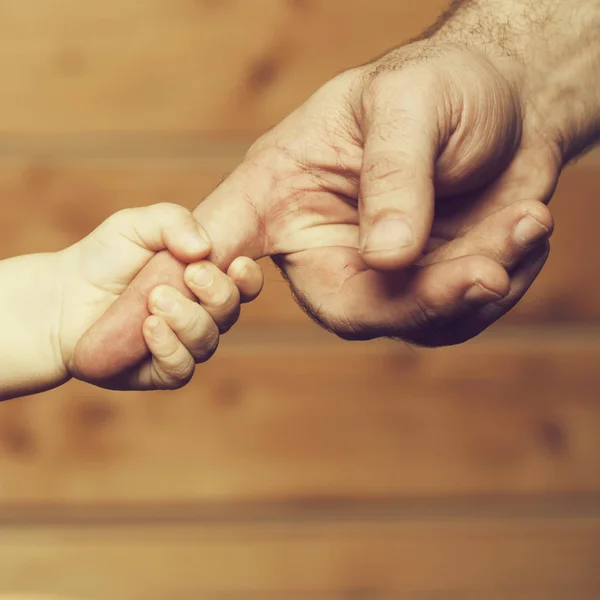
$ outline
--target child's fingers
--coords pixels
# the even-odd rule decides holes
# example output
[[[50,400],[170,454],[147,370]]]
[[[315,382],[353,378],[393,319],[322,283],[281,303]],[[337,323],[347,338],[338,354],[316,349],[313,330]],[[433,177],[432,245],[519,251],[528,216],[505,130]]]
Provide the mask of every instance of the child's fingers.
[[[219,330],[215,322],[204,308],[195,302],[187,298],[173,288],[166,286],[159,286],[151,292],[149,299],[149,307],[151,312],[164,320],[194,359],[195,363],[206,362],[215,352],[219,343]]]
[[[155,252],[167,249],[178,259],[188,263],[207,257],[211,250],[211,244],[208,235],[196,220],[190,211],[179,205],[167,203],[160,203],[145,207],[121,210],[105,222],[105,227],[109,228],[144,249]]]
[[[228,331],[236,322],[240,314],[240,293],[231,278],[224,273],[215,265],[207,261],[203,261],[187,267],[185,274],[185,281],[190,290],[195,294],[201,304],[216,323],[221,333]]]
[[[251,259],[246,257],[239,257],[232,262],[227,273],[233,280],[239,291],[242,304],[250,302],[257,298],[261,292],[264,284],[264,275],[260,265]]]
[[[151,359],[142,366],[138,375],[138,384],[141,389],[179,389],[188,383],[192,377],[195,369],[195,361],[190,353],[170,328],[163,318],[152,315],[144,321],[143,333],[146,343],[152,355]]]

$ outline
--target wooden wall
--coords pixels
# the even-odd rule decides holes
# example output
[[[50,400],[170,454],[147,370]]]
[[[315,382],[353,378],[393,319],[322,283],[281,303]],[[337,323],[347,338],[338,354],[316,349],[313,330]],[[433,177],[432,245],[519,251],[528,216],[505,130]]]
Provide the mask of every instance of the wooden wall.
[[[74,383],[52,393],[0,405],[0,599],[29,594],[96,600],[212,599],[419,600],[590,600],[600,597],[600,293],[596,247],[600,160],[593,154],[565,172],[554,207],[558,225],[550,264],[521,307],[480,339],[458,348],[426,352],[387,342],[346,344],[320,331],[296,308],[282,279],[269,267],[265,296],[245,310],[239,327],[225,338],[217,358],[200,368],[191,386],[177,393],[117,394]],[[0,255],[57,249],[80,238],[116,209],[166,200],[194,206],[238,161],[246,147],[332,75],[419,32],[443,7],[445,0],[135,0],[11,0],[0,5]]]

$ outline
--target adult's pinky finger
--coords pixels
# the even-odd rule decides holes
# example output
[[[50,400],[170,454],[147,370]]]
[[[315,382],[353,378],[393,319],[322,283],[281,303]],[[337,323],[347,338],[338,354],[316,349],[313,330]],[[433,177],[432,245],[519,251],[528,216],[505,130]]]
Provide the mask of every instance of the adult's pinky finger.
[[[503,316],[517,304],[529,289],[542,269],[548,257],[550,248],[548,240],[539,244],[519,265],[517,269],[510,276],[510,291],[505,297],[495,302],[491,302],[479,307],[475,307],[470,311],[437,331],[436,344],[446,346],[462,343],[477,336]],[[416,343],[428,344],[417,338]]]
[[[153,390],[166,389],[179,389],[188,383],[194,374],[195,362],[193,357],[162,317],[152,315],[144,321],[143,332],[144,338],[152,357],[141,366],[138,377],[141,389]]]

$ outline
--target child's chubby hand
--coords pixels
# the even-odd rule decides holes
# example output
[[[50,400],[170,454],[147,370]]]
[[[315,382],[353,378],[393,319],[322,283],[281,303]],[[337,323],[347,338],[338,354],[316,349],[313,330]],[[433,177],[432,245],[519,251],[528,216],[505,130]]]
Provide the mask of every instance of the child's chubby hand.
[[[232,262],[226,274],[206,259],[211,249],[208,236],[187,209],[177,205],[162,203],[143,208],[127,209],[114,214],[86,238],[62,252],[59,263],[61,288],[60,316],[55,330],[56,344],[66,379],[79,376],[73,366],[73,353],[79,339],[109,308],[156,253],[167,250],[186,266],[185,281],[193,300],[170,286],[159,285],[150,292],[147,308],[150,314],[143,324],[143,334],[151,355],[147,360],[109,380],[90,382],[102,387],[119,390],[151,390],[180,388],[190,381],[196,365],[209,359],[217,349],[220,336],[234,325],[240,315],[240,304],[255,299],[263,287],[263,275],[260,266],[249,258],[241,257]]]

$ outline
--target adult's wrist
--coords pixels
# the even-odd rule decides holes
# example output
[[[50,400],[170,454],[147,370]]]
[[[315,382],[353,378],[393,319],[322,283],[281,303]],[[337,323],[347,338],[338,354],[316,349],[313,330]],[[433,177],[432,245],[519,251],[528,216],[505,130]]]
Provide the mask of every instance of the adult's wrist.
[[[600,140],[600,4],[599,0],[463,0],[458,2],[425,35],[429,40],[439,43],[458,45],[486,55],[504,75],[513,81],[519,92],[529,127],[535,127],[538,131],[556,151],[560,161],[564,164]]]

